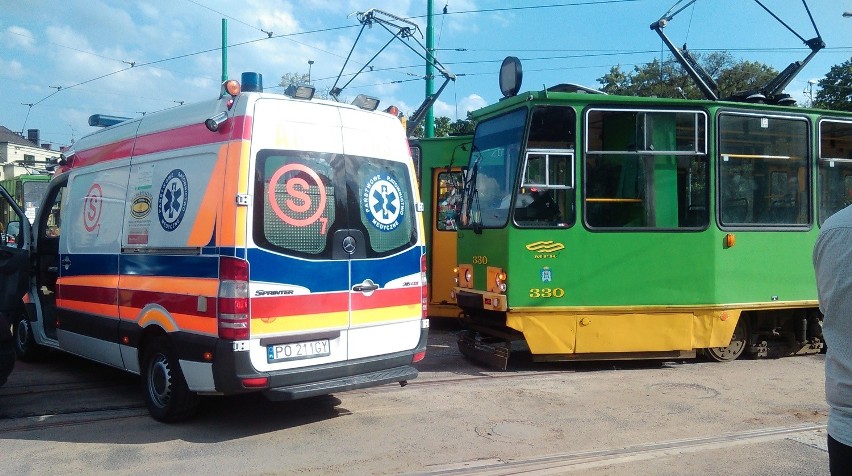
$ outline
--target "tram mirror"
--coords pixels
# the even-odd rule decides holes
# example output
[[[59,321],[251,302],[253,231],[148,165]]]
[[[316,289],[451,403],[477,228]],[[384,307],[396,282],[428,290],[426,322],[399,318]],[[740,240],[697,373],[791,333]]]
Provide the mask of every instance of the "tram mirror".
[[[514,96],[520,91],[522,80],[522,66],[518,57],[508,56],[503,61],[500,69],[499,80],[500,88],[503,95],[506,98]]]

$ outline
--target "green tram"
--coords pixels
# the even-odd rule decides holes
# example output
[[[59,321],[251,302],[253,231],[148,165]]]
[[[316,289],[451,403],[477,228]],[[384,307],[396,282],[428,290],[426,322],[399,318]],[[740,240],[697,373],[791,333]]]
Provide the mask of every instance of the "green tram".
[[[0,186],[4,187],[23,210],[32,224],[43,197],[46,192],[51,175],[43,174],[25,174],[0,181]],[[11,207],[0,207],[0,233],[8,234],[6,239],[11,240],[15,238],[19,232],[17,221],[17,216]]]
[[[421,139],[411,139],[409,145],[417,173],[424,210],[428,288],[427,315],[431,318],[459,318],[460,310],[454,300],[450,298],[455,276],[453,270],[456,264],[456,234],[461,206],[463,186],[463,176],[462,167],[467,165],[470,154],[471,135]]]
[[[524,341],[535,360],[549,360],[693,357],[698,351],[714,361],[732,360],[744,354],[768,356],[821,352],[823,345],[811,251],[823,220],[852,202],[852,114],[787,106],[708,100],[689,100],[610,96],[568,84],[547,89],[511,95],[473,114],[477,122],[468,165],[458,235],[458,264],[451,298],[460,306],[467,330],[459,340],[463,353],[504,367],[514,341]]]

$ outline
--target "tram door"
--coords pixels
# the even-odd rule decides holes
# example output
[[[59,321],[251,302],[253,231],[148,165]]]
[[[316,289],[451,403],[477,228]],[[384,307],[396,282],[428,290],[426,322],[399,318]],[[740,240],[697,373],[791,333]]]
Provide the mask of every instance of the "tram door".
[[[445,317],[454,317],[458,315],[458,310],[454,305],[446,309],[441,309],[440,304],[450,304],[450,292],[454,284],[454,275],[453,270],[456,266],[457,238],[456,234],[461,206],[461,196],[463,184],[463,174],[462,169],[457,167],[452,168],[442,167],[432,170],[432,182],[433,198],[431,224],[431,262],[429,266],[431,273],[430,292],[429,296],[430,314]]]

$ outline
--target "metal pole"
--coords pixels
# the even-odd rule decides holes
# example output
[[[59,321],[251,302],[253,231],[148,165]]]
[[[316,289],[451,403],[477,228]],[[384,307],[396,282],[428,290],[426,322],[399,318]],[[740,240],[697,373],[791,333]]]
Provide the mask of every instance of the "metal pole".
[[[227,65],[227,19],[222,18],[222,74],[221,78],[223,83],[228,80]]]
[[[426,40],[426,51],[427,55],[426,74],[426,88],[425,93],[427,99],[432,97],[434,90],[434,38],[433,15],[433,0],[427,0],[427,17]],[[434,137],[434,121],[433,108],[430,106],[427,112],[424,127],[424,137],[429,138]]]

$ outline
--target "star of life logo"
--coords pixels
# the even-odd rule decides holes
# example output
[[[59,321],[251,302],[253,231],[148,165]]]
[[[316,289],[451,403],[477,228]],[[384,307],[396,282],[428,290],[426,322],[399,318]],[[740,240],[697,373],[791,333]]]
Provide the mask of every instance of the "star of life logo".
[[[183,218],[187,208],[188,198],[188,182],[185,173],[179,169],[174,169],[167,175],[162,184],[158,199],[158,209],[159,221],[163,229],[169,232],[174,231],[180,224]]]
[[[387,232],[395,230],[400,225],[405,213],[405,205],[399,184],[393,177],[386,175],[375,175],[369,179],[364,189],[362,200],[365,214],[373,226],[382,231]]]

